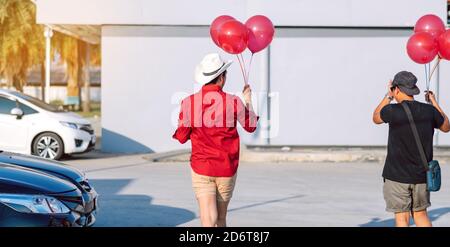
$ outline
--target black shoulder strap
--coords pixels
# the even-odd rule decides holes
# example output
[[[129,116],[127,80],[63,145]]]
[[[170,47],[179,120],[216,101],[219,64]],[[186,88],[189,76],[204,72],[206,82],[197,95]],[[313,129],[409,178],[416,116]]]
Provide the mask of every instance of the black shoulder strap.
[[[417,128],[412,115],[411,111],[406,102],[401,102],[403,103],[400,103],[403,107],[406,113],[410,123],[410,126],[412,130],[415,140],[416,144],[420,154],[422,162],[425,167],[425,168],[427,171],[429,170],[428,163],[420,138],[418,133]]]

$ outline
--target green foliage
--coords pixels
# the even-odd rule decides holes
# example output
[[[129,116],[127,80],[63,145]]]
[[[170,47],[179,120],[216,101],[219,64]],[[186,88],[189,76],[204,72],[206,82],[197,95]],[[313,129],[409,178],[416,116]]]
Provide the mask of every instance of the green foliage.
[[[90,102],[90,112],[87,112],[87,113],[83,111],[76,111],[76,113],[82,116],[87,118],[96,117],[101,117],[101,103],[99,102]]]
[[[56,99],[49,102],[51,103],[49,104],[57,106],[62,106],[64,105],[64,101],[60,99]]]

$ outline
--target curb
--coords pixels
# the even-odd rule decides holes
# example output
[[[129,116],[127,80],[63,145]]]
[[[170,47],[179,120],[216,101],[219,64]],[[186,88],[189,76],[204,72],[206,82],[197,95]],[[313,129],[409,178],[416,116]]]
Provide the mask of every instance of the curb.
[[[182,149],[184,150],[179,150],[164,152],[147,154],[142,157],[142,158],[151,162],[182,162],[189,161],[190,159],[191,149]]]
[[[240,159],[241,162],[256,163],[270,162],[275,163],[279,163],[283,162],[288,163],[367,163],[371,162],[384,163],[386,156],[386,148],[347,148],[343,147],[327,148],[320,147],[314,148],[307,148],[297,147],[293,148],[287,147],[278,148],[274,147],[268,147],[262,148],[258,147],[256,148],[244,148],[241,150]],[[161,153],[157,153],[145,156],[144,159],[154,162],[190,162],[190,149],[179,150]],[[450,149],[434,149],[434,159],[439,160],[441,164],[450,163]]]

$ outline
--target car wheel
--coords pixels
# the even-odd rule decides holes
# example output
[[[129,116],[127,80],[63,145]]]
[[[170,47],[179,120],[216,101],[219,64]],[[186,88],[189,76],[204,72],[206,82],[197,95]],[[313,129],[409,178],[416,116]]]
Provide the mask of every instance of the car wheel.
[[[34,139],[33,146],[33,154],[41,157],[49,159],[58,160],[63,156],[64,152],[64,146],[63,142],[59,136],[53,133],[43,133],[38,136]]]

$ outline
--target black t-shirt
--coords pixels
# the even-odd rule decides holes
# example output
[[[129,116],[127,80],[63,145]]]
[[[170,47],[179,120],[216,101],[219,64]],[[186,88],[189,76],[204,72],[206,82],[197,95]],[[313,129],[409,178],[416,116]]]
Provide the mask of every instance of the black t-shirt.
[[[420,155],[408,118],[404,109],[401,104],[389,104],[382,109],[380,114],[381,118],[385,123],[389,123],[389,133],[386,162],[383,171],[383,177],[396,182],[412,184],[426,183],[426,172],[422,161]],[[428,161],[431,161],[433,157],[433,141],[434,129],[439,127],[444,123],[444,118],[436,108],[431,105],[422,103],[415,101],[403,101],[402,104],[408,104],[411,111]]]

